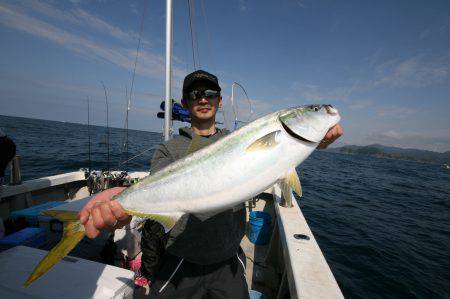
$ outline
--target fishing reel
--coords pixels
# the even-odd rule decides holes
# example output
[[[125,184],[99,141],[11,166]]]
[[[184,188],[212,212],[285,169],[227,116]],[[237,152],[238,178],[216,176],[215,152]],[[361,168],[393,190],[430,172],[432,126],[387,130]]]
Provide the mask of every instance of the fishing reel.
[[[128,173],[129,172],[123,171],[93,171],[89,172],[86,170],[84,170],[88,189],[90,194],[94,194],[105,190],[114,187],[128,187],[137,182],[139,180],[136,178],[131,178]]]

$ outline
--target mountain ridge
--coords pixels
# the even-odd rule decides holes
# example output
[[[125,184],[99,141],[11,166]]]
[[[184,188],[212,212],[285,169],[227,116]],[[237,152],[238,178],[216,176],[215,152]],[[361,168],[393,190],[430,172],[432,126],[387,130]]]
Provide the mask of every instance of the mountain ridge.
[[[344,153],[351,154],[357,154],[369,156],[390,158],[395,159],[407,160],[424,162],[442,164],[450,164],[450,150],[442,153],[428,150],[424,150],[409,148],[406,149],[397,147],[387,146],[374,143],[376,144],[365,145],[367,146],[349,145],[345,145],[345,146],[327,149],[327,151],[332,152]]]

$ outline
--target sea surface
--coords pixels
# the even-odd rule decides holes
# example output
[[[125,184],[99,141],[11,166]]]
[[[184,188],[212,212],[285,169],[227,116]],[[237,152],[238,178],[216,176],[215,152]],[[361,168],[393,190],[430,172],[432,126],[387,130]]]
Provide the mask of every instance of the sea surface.
[[[438,165],[371,157],[317,151],[297,169],[302,182],[304,195],[299,201],[302,210],[346,298],[450,298],[450,171],[442,168]],[[23,118],[0,116],[0,127],[16,142],[21,161],[22,178],[26,180],[86,168],[89,164],[89,152],[88,129],[86,125]],[[89,130],[91,138],[91,168],[96,169],[113,169],[148,170],[153,147],[163,139],[161,133],[129,130],[129,154],[124,153],[123,144],[125,133],[122,129],[110,129],[109,163],[108,164],[107,128],[90,126]],[[120,163],[136,155],[140,155],[127,164]]]

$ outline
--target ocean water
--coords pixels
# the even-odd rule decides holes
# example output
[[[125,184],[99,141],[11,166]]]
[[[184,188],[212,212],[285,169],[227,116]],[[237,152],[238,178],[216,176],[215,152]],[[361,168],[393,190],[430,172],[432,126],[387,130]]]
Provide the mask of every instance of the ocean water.
[[[304,195],[298,202],[346,298],[450,298],[450,172],[437,165],[317,151],[297,169],[302,182]],[[0,116],[0,127],[16,142],[21,160],[22,178],[29,179],[77,170],[88,165],[88,148],[87,125]],[[91,167],[95,169],[125,169],[126,164],[118,165],[127,158],[122,150],[124,131],[120,129],[110,129],[110,155],[107,163],[106,127],[91,127]],[[129,170],[148,170],[153,147],[163,139],[160,133],[129,130],[129,157],[142,154],[128,164]]]
[[[89,168],[89,134],[91,139],[90,146],[90,164],[92,169],[101,170],[107,169],[114,170],[119,169],[126,170],[127,166],[130,170],[148,171],[150,167],[150,162],[153,152],[152,148],[163,140],[161,133],[156,133],[133,130],[128,131],[128,155],[123,149],[125,130],[110,127],[109,136],[109,160],[108,156],[108,136],[106,127],[92,126],[77,124],[24,118],[0,116],[0,128],[13,139],[17,146],[17,153],[20,157],[21,173],[24,180],[53,175],[63,172],[76,171],[82,168]],[[121,164],[131,157],[141,154],[127,163]]]

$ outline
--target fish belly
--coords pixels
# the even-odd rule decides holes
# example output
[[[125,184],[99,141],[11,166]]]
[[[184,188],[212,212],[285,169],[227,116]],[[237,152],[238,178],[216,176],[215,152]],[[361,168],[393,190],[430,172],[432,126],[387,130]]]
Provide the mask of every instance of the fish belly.
[[[217,153],[199,161],[194,166],[174,174],[163,182],[155,182],[146,186],[122,199],[121,203],[127,210],[136,211],[146,214],[179,212],[184,213],[198,213],[222,210],[252,198],[269,187],[300,163],[313,151],[315,147],[301,142],[283,132],[280,137],[280,142],[276,147],[266,150],[246,152],[244,147],[237,147],[232,150]],[[239,142],[245,146],[247,142]]]

